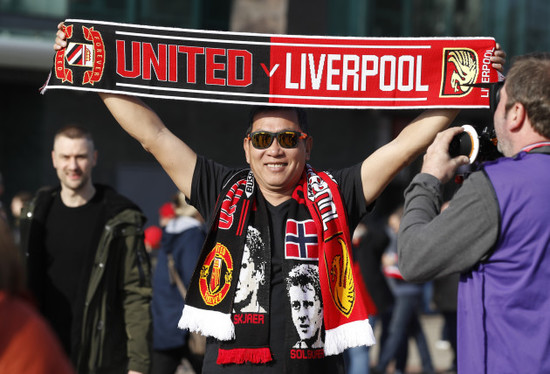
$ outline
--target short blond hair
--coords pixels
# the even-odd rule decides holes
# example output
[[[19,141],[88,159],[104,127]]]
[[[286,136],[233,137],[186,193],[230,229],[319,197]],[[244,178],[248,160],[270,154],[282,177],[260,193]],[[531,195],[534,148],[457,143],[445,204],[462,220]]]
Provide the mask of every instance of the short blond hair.
[[[87,129],[79,125],[71,124],[66,126],[65,126],[57,131],[54,137],[54,145],[56,140],[60,137],[66,137],[70,139],[85,139],[90,142],[93,151],[95,148],[94,141],[91,132]]]

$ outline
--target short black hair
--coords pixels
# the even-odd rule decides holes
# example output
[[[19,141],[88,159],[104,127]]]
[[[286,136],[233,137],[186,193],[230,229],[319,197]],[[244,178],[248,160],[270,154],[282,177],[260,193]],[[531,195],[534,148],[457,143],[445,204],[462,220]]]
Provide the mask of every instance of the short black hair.
[[[308,126],[307,113],[304,108],[296,107],[270,106],[264,105],[262,106],[253,106],[249,113],[248,127],[246,133],[247,136],[252,130],[254,119],[258,114],[263,113],[272,112],[281,110],[292,111],[296,112],[298,119],[298,124],[302,132],[308,133]]]

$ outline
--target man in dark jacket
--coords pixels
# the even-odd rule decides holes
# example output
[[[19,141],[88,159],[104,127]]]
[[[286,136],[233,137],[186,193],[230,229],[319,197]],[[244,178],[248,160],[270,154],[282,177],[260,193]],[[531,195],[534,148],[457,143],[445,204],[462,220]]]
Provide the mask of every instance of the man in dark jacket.
[[[76,126],[67,126],[55,134],[52,161],[60,182],[60,187],[41,189],[22,213],[22,245],[27,254],[29,285],[41,311],[56,332],[79,373],[149,373],[151,324],[150,308],[151,290],[150,267],[143,240],[143,225],[145,218],[136,205],[109,187],[92,183],[91,172],[97,161],[97,154],[89,131]]]

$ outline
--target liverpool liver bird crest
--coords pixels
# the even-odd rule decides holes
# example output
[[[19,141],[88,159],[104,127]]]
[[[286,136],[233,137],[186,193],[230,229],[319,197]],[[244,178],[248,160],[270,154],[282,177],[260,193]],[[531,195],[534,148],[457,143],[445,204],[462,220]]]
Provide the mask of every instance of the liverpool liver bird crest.
[[[451,86],[455,92],[461,91],[465,93],[472,89],[470,85],[475,83],[478,73],[478,68],[475,56],[472,52],[464,50],[450,51],[448,61],[454,64],[455,68],[451,76]]]

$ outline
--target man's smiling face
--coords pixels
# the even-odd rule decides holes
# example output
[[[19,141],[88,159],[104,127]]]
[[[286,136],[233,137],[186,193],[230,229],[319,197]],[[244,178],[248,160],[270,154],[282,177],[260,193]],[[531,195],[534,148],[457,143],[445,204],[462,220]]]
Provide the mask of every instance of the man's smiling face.
[[[52,161],[58,177],[63,188],[76,192],[84,188],[91,183],[92,168],[96,165],[97,153],[93,148],[93,144],[85,138],[80,138],[72,139],[65,136],[59,136],[54,143],[54,149],[52,152]]]
[[[256,149],[249,138],[244,139],[244,147],[246,158],[253,172],[260,189],[269,202],[273,196],[277,199],[291,196],[293,191],[300,179],[306,163],[309,159],[312,145],[312,138],[300,139],[295,148],[281,148],[276,138],[267,149]],[[258,113],[254,118],[251,132],[266,131],[274,133],[286,130],[301,132],[296,111],[289,109],[276,109],[276,110]]]

